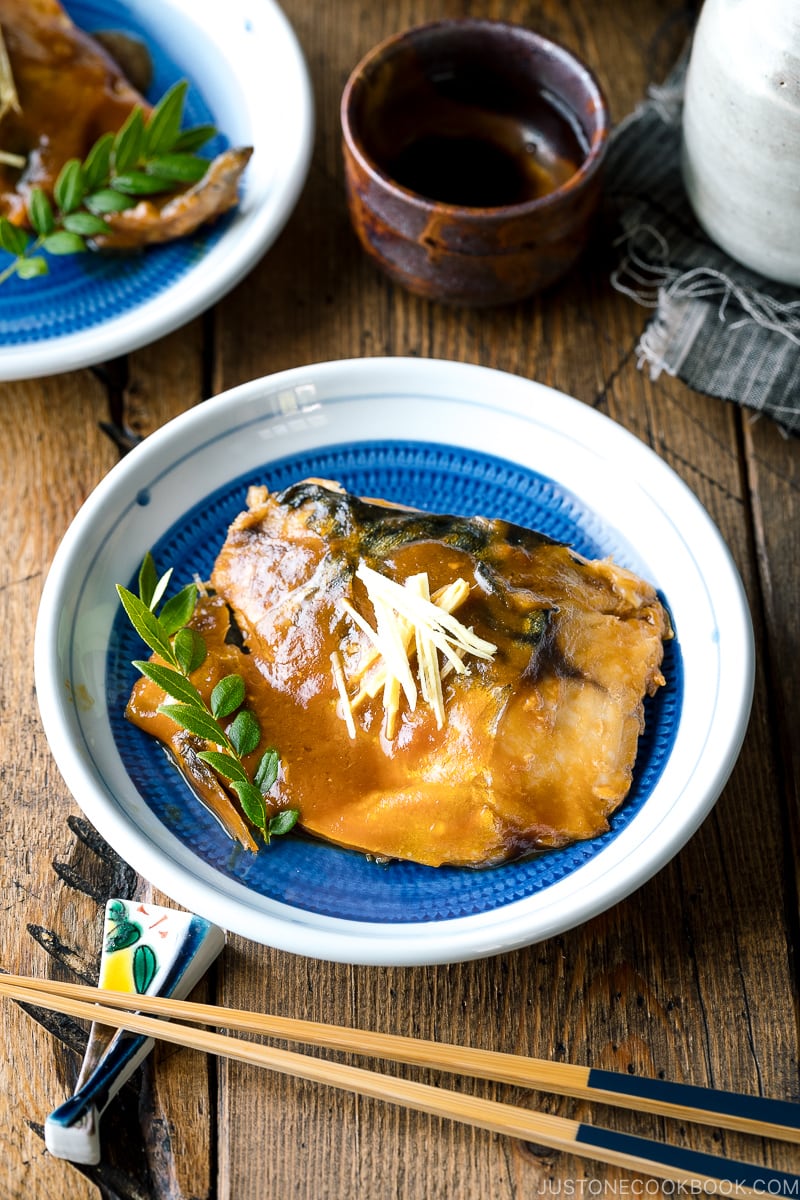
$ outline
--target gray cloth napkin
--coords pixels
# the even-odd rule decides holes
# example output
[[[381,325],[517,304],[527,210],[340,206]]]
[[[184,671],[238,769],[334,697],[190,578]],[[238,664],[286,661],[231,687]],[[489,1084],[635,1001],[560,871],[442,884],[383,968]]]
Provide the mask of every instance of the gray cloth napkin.
[[[663,371],[677,376],[694,389],[769,414],[787,432],[800,434],[800,291],[767,280],[735,262],[713,243],[696,222],[684,190],[680,169],[681,113],[687,53],[662,87],[650,87],[647,100],[614,129],[607,158],[606,193],[619,235],[615,243],[621,255],[612,276],[613,286],[654,311],[637,348],[639,364],[655,379]]]

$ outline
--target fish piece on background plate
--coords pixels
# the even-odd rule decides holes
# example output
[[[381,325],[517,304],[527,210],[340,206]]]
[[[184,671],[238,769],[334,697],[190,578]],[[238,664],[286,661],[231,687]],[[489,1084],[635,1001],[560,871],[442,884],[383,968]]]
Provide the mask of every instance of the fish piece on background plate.
[[[97,140],[106,132],[117,132],[137,105],[146,118],[152,107],[126,77],[122,69],[98,41],[77,27],[57,0],[1,0],[0,25],[18,102],[10,99],[0,117],[0,150],[25,165],[0,162],[0,213],[19,226],[28,224],[26,205],[32,188],[40,187],[50,195],[62,166],[73,157],[83,161]],[[236,205],[238,181],[251,155],[251,148],[226,150],[213,160],[204,178],[190,187],[176,187],[164,194],[145,198],[127,211],[108,215],[109,233],[95,239],[102,248],[127,249],[184,236]]]
[[[331,481],[305,480],[273,495],[264,487],[251,488],[216,560],[207,596],[201,597],[192,620],[207,642],[208,658],[191,679],[206,697],[223,674],[242,674],[248,700],[282,766],[268,798],[277,808],[298,808],[301,827],[316,836],[381,857],[479,868],[600,834],[629,791],[647,696],[662,686],[663,641],[672,636],[668,615],[652,586],[610,560],[590,561],[543,535],[499,520],[431,514],[349,495]],[[144,677],[135,684],[127,711],[129,718],[169,746],[190,783],[240,842],[255,845],[235,801],[195,756],[204,746],[157,710],[166,696]]]

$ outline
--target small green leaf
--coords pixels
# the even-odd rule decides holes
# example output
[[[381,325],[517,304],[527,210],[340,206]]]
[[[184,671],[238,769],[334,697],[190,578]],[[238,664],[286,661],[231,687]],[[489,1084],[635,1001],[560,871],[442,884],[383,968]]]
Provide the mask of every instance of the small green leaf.
[[[210,164],[209,160],[198,157],[192,154],[184,154],[174,153],[153,158],[146,163],[145,171],[149,175],[178,184],[193,184],[199,182],[205,175]]]
[[[139,597],[149,608],[153,608],[152,600],[158,583],[158,575],[154,559],[151,552],[147,551],[141,563],[138,578]]]
[[[289,832],[297,823],[300,815],[298,810],[282,810],[270,819],[267,828],[267,832],[269,836],[281,836]]]
[[[186,93],[189,84],[185,79],[174,84],[165,94],[151,112],[146,124],[145,143],[147,157],[166,153],[172,149],[179,135]]]
[[[261,736],[259,724],[253,713],[248,710],[241,710],[227,730],[228,736],[238,755],[243,758],[257,749]]]
[[[179,702],[160,706],[158,711],[163,713],[189,732],[215,745],[223,745],[227,742],[224,732],[212,716],[203,710],[193,705]]]
[[[22,279],[27,279],[48,274],[48,265],[46,259],[40,256],[34,256],[29,258],[20,258],[17,267],[17,274]]]
[[[80,204],[87,190],[85,184],[82,166],[78,159],[70,159],[64,165],[58,175],[54,188],[54,199],[61,212],[67,214],[73,212]]]
[[[57,256],[85,252],[87,248],[85,242],[82,237],[75,233],[64,230],[55,232],[44,239],[41,244],[47,252]]]
[[[126,588],[117,584],[117,591],[124,609],[135,630],[146,644],[168,662],[175,665],[176,659],[169,638],[158,619],[150,610],[146,604]]]
[[[110,156],[114,174],[123,174],[135,166],[139,161],[144,151],[145,141],[145,127],[141,108],[137,106],[131,112],[123,125],[115,136]]]
[[[15,226],[6,217],[0,217],[0,248],[17,257],[24,254],[30,240],[29,234]]]
[[[211,694],[210,703],[211,711],[217,719],[230,715],[243,704],[245,697],[245,687],[243,679],[238,674],[232,674],[222,678],[216,685]]]
[[[80,211],[65,216],[62,223],[65,229],[72,233],[90,238],[109,233],[107,224],[100,216],[84,211]]]
[[[115,135],[109,132],[101,136],[91,149],[83,164],[83,170],[85,186],[88,191],[93,191],[109,180],[111,154]]]
[[[110,921],[114,923],[127,919],[127,910],[124,903],[117,899],[109,902],[108,916]]]
[[[107,938],[104,949],[109,954],[126,948],[136,943],[142,937],[142,929],[138,924],[125,919],[120,922]]]
[[[250,783],[243,783],[234,781],[232,786],[240,800],[244,813],[257,828],[264,830],[266,821],[266,807],[261,793],[257,787]]]
[[[133,961],[133,977],[135,989],[138,994],[145,994],[153,980],[157,970],[157,960],[155,952],[147,943],[143,943],[134,950]]]
[[[194,611],[197,600],[197,586],[193,583],[186,586],[178,593],[165,602],[159,615],[159,620],[167,631],[172,634],[188,624]]]
[[[170,149],[176,152],[194,153],[217,135],[218,129],[213,125],[207,124],[192,127],[182,132]]]
[[[198,757],[209,764],[219,775],[228,780],[243,783],[250,783],[246,772],[237,759],[229,754],[212,751],[202,751],[198,753]]]
[[[132,665],[165,692],[170,697],[174,700],[194,705],[205,711],[203,701],[198,691],[186,678],[181,672],[170,667],[144,660],[135,660]]]
[[[261,831],[266,842],[273,836],[286,832],[297,822],[298,814],[293,810],[279,813],[268,820],[269,807],[264,798],[278,777],[280,764],[277,752],[273,748],[263,752],[252,782],[242,759],[257,750],[261,737],[260,723],[252,712],[241,707],[247,699],[244,678],[234,673],[222,677],[213,688],[208,702],[187,676],[204,662],[207,652],[205,642],[198,632],[180,621],[188,621],[194,613],[197,601],[197,586],[190,584],[164,604],[158,616],[154,609],[171,576],[170,570],[159,579],[152,554],[147,552],[139,568],[139,596],[118,584],[117,590],[126,613],[140,636],[166,663],[136,659],[134,666],[147,678],[163,690],[168,700],[157,709],[182,728],[205,742],[206,746],[196,749],[198,759],[208,765],[238,796],[246,816]],[[233,713],[237,714],[226,731],[220,722]]]
[[[277,779],[279,766],[279,757],[275,749],[269,749],[264,754],[255,773],[254,782],[259,788],[263,794],[267,794]]]
[[[44,191],[38,187],[32,189],[28,202],[28,212],[32,226],[38,235],[45,236],[53,232],[55,228],[55,220],[50,200]]]
[[[97,214],[108,214],[121,212],[135,206],[137,200],[117,192],[111,188],[102,188],[86,196],[84,201],[86,208]]]
[[[148,196],[175,190],[173,182],[149,175],[142,171],[131,171],[113,176],[111,184],[115,190],[131,196]]]
[[[173,647],[175,658],[180,669],[185,675],[189,675],[203,664],[207,655],[207,648],[201,635],[195,630],[191,628],[183,628],[178,631],[173,641]]]

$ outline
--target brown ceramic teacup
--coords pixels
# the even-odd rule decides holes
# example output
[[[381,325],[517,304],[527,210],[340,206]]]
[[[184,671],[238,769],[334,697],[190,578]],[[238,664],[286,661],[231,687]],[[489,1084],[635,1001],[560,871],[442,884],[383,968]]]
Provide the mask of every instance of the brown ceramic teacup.
[[[399,33],[374,49],[356,66],[345,87],[341,107],[347,198],[352,221],[363,247],[390,276],[415,293],[459,305],[491,305],[516,301],[553,283],[573,265],[586,245],[600,194],[601,170],[609,129],[608,109],[601,89],[590,69],[561,46],[522,26],[478,19],[441,20]]]

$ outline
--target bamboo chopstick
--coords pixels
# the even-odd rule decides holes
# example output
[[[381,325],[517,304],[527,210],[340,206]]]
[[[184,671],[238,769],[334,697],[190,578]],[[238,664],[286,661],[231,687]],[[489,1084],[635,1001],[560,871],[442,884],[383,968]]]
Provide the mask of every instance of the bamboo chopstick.
[[[275,1021],[283,1027],[279,1036],[299,1040],[289,1029],[308,1032],[308,1023],[241,1011],[228,1012],[208,1005],[104,991],[82,985],[60,984],[0,973],[0,992],[16,1000],[251,1064],[519,1138],[658,1177],[718,1190],[720,1184],[735,1185],[738,1194],[797,1195],[799,1178],[789,1173],[720,1157],[506,1104],[239,1039],[142,1014],[144,1009],[159,1012],[162,1017],[188,1019],[251,1032],[275,1032]],[[341,1027],[314,1025],[315,1044],[367,1053],[364,1040],[378,1038],[386,1058],[389,1043],[399,1042],[407,1050],[403,1060],[431,1066],[441,1065],[431,1057],[409,1057],[411,1039],[346,1030]],[[534,1086],[531,1081],[457,1066],[451,1058],[445,1069]],[[330,1040],[323,1030],[349,1036],[350,1041]],[[465,1053],[484,1057],[492,1052],[470,1050]],[[443,1048],[437,1043],[421,1043],[438,1051]],[[517,1056],[491,1055],[495,1058],[517,1060]],[[139,1012],[119,1011],[134,1004]],[[447,1051],[465,1051],[449,1045]],[[91,996],[93,1003],[78,996]]]
[[[140,1011],[167,1018],[184,1020],[237,1032],[256,1033],[277,1038],[521,1086],[701,1124],[800,1143],[800,1104],[616,1072],[451,1044],[243,1010],[224,1009],[211,1005],[160,997],[108,991],[81,984],[59,983],[0,973],[0,989],[11,986],[54,992],[93,1003],[100,1001],[114,1008]]]

